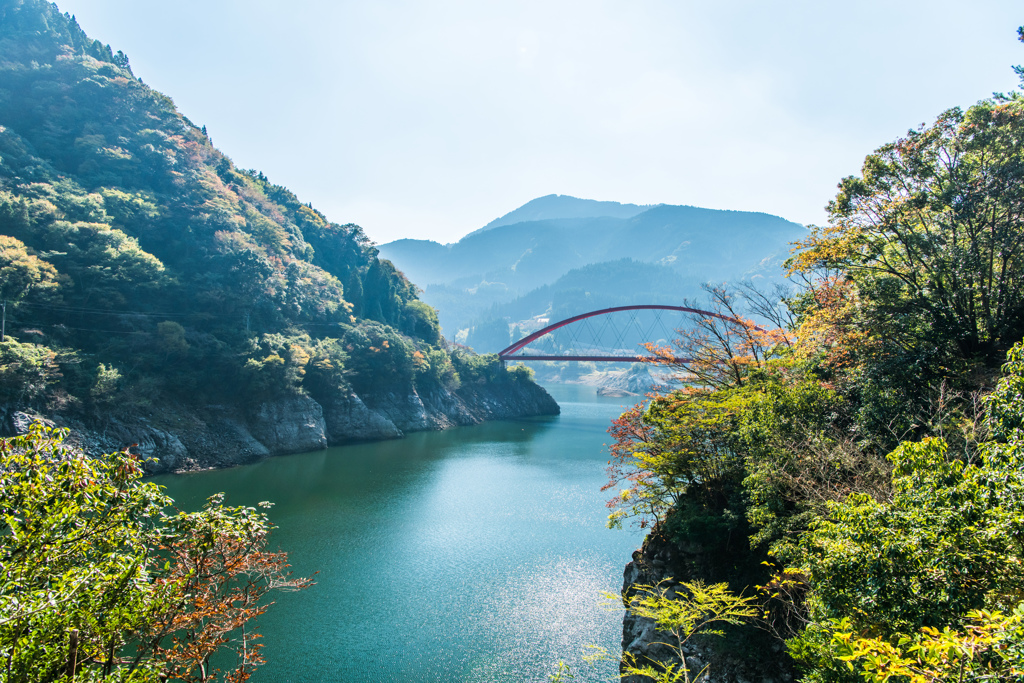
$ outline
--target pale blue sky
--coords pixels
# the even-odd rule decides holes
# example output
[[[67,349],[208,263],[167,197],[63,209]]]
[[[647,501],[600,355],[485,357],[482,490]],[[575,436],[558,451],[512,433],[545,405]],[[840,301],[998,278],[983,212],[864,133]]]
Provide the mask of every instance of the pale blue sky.
[[[1020,1],[700,2],[662,0],[366,1],[290,0],[63,0],[58,7],[74,14],[88,34],[126,52],[137,76],[174,99],[185,116],[207,127],[216,145],[242,167],[259,169],[339,222],[358,222],[377,243],[410,236],[450,242],[537,196],[557,193],[595,199],[764,211],[803,223],[820,223],[839,178],[857,172],[865,154],[954,105],[964,106],[1018,84],[1010,65],[1024,63],[1024,46],[1015,39],[1024,14]]]

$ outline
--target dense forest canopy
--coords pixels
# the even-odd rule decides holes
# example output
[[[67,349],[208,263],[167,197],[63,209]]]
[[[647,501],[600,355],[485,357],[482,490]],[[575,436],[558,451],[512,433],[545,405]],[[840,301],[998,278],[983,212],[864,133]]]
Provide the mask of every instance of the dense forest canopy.
[[[356,384],[367,390],[405,383],[459,382],[440,334],[436,312],[418,299],[417,290],[389,261],[381,259],[359,226],[336,224],[258,171],[240,169],[214,146],[204,130],[179,113],[170,98],[151,89],[133,74],[127,56],[85,35],[74,18],[41,0],[0,3],[0,266],[7,317],[0,388],[6,401],[46,400],[53,407],[131,409],[164,395],[211,401],[237,398],[240,387],[253,398]]]

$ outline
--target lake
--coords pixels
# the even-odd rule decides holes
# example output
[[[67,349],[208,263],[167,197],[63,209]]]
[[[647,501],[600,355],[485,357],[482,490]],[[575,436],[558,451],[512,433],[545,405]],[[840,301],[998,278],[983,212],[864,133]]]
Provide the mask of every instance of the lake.
[[[600,592],[621,590],[623,567],[643,539],[639,529],[608,531],[604,506],[609,422],[625,408],[629,399],[597,397],[592,386],[558,385],[547,387],[562,407],[562,415],[495,422],[438,432],[414,433],[400,440],[343,446],[299,455],[278,457],[231,469],[155,477],[184,509],[197,509],[208,496],[223,490],[232,506],[274,501],[269,517],[277,526],[269,547],[287,551],[296,576],[317,573],[315,586],[303,592],[276,595],[276,603],[259,620],[267,662],[251,680],[258,682],[496,682],[545,681],[561,659],[581,670],[579,680],[607,680],[615,674],[617,660],[594,669],[579,663],[587,644],[601,645],[617,656],[621,638],[621,612],[600,606]]]

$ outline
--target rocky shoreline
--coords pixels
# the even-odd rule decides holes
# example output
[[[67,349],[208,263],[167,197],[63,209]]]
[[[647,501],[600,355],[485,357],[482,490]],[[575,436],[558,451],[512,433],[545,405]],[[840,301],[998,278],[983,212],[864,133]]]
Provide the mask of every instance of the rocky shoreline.
[[[598,396],[615,397],[636,397],[640,399],[652,391],[664,391],[673,385],[673,372],[647,363],[635,363],[626,367],[616,364],[617,369],[607,370],[599,370],[579,375],[567,372],[567,368],[559,368],[555,370],[537,370],[537,376],[542,381],[550,383],[586,385],[596,387]]]
[[[0,429],[6,436],[25,432],[34,421],[71,429],[70,441],[88,453],[98,455],[130,447],[147,461],[151,473],[178,472],[227,467],[252,462],[270,456],[311,451],[348,443],[401,438],[406,433],[471,425],[491,420],[560,413],[558,404],[542,387],[532,382],[519,381],[465,386],[453,391],[441,389],[419,392],[414,389],[407,393],[382,392],[372,395],[338,394],[320,402],[305,394],[286,397],[251,405],[225,405],[189,406],[175,402],[161,402],[142,412],[125,414],[85,415],[70,413],[41,413],[28,407],[0,406]]]
[[[683,649],[693,676],[707,666],[707,671],[698,679],[699,683],[792,683],[794,677],[782,641],[771,641],[770,650],[754,663],[748,658],[738,657],[730,650],[727,638],[711,637],[696,637]],[[633,595],[643,585],[652,586],[662,582],[668,586],[678,586],[681,580],[689,581],[693,573],[693,558],[689,558],[656,527],[644,540],[642,547],[634,552],[631,561],[625,566],[622,593],[624,598]],[[672,640],[672,635],[656,630],[653,619],[638,616],[627,610],[623,618],[622,653],[632,655],[640,665],[649,664],[657,665],[680,664],[680,660],[673,650],[663,643]],[[638,676],[629,676],[622,679],[623,683],[650,683],[650,678]]]

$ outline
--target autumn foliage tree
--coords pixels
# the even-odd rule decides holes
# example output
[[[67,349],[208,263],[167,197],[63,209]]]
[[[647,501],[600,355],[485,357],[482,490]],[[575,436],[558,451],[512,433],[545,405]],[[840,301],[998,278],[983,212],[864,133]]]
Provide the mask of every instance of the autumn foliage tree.
[[[304,589],[311,581],[289,577],[285,554],[267,551],[267,535],[272,528],[264,514],[252,508],[224,506],[222,496],[213,496],[201,512],[191,513],[169,511],[172,501],[155,484],[142,481],[142,464],[126,451],[95,460],[65,445],[64,432],[36,425],[24,436],[0,440],[0,640],[0,680],[5,683],[83,680],[154,681],[170,679],[196,683],[220,680],[236,683],[246,680],[262,660],[253,619],[266,610],[268,591]],[[223,649],[236,652],[235,662],[212,657]]]
[[[611,446],[610,481],[605,490],[620,489],[608,506],[614,508],[611,524],[616,526],[625,518],[636,517],[643,528],[662,518],[667,511],[699,497],[705,505],[721,509],[737,476],[740,462],[735,444],[736,420],[749,398],[750,380],[763,375],[768,362],[791,344],[790,336],[782,329],[767,329],[742,314],[739,295],[723,287],[706,286],[708,311],[690,314],[691,326],[678,330],[680,336],[669,345],[646,344],[650,363],[672,369],[682,389],[668,394],[651,396],[651,401],[633,407],[614,420],[609,431],[615,440]]]
[[[865,159],[861,175],[842,179],[837,196],[828,206],[830,222],[797,245],[798,251],[790,263],[791,272],[807,273],[823,269],[834,269],[855,286],[858,294],[859,326],[908,346],[928,342],[964,359],[997,365],[1010,346],[1024,335],[1024,234],[1019,227],[1024,211],[1024,100],[1012,98],[1004,101],[984,101],[966,111],[956,108],[944,112],[932,126],[911,130],[906,136],[882,147]]]
[[[613,424],[611,478],[613,522],[634,515],[676,545],[694,578],[728,582],[733,590],[762,585],[765,628],[782,637],[808,682],[984,680],[1019,681],[1024,670],[1024,640],[1021,567],[1021,471],[1024,308],[1024,99],[1018,93],[947,113],[866,157],[861,175],[842,179],[827,224],[794,245],[787,272],[800,286],[782,301],[789,312],[773,318],[785,332],[766,332],[743,317],[725,292],[712,290],[712,314],[699,317],[671,348],[651,348],[653,361],[680,370],[684,388],[628,411]]]

